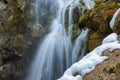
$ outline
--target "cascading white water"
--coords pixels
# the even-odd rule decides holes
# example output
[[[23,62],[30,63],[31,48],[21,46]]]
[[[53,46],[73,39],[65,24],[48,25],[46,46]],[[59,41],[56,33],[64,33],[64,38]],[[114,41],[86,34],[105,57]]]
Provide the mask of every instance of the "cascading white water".
[[[34,61],[32,65],[33,65],[32,71],[30,76],[29,76],[27,80],[54,80],[60,75],[61,75],[66,68],[66,67],[68,63],[64,61],[68,61],[64,59],[67,59],[64,57],[68,55],[65,54],[66,51],[67,52],[68,49],[69,52],[69,46],[67,46],[65,45],[70,43],[69,42],[66,38],[67,37],[63,34],[63,30],[61,24],[58,23],[57,20],[54,20],[53,24],[51,25],[56,27],[55,28],[47,37],[46,35],[46,37],[40,48],[38,52],[38,55],[36,55],[35,61]],[[64,47],[68,48],[65,50],[65,53],[64,51]],[[56,75],[56,76],[53,75],[57,74]],[[66,66],[64,66],[65,64]]]
[[[64,72],[72,63],[72,44],[71,40],[72,32],[73,15],[73,11],[75,7],[78,7],[80,11],[82,7],[80,4],[78,0],[70,0],[68,1],[56,0],[57,4],[58,2],[58,7],[56,19],[55,19],[50,27],[50,32],[44,39],[38,50],[31,67],[29,71],[29,73],[26,79],[27,80],[55,80],[60,77],[61,77]],[[68,15],[69,13],[68,24],[68,30],[65,30],[65,18],[66,10],[69,10]],[[35,4],[37,4],[36,8],[36,17],[37,17],[38,13],[37,14],[38,7],[38,3]],[[36,19],[36,22],[39,23],[39,18],[37,18]],[[87,34],[88,33],[82,35],[86,38]],[[76,41],[79,42],[78,40],[82,41],[79,39]],[[41,0],[36,1],[38,2]],[[74,47],[77,48],[79,47]],[[74,48],[73,51],[74,53]],[[82,10],[81,12],[83,12]]]
[[[75,42],[75,44],[72,51],[72,63],[74,63],[81,59],[85,54],[87,41],[88,37],[89,29],[83,29],[81,33],[77,38]]]
[[[58,7],[60,6],[57,6],[59,2],[58,2],[55,0],[34,0],[33,4],[34,6],[34,16],[36,17],[33,18],[35,22],[35,26],[39,27],[46,33],[48,30],[47,26],[50,25],[47,23],[51,23],[53,19],[51,18],[54,18],[57,11],[58,11]]]

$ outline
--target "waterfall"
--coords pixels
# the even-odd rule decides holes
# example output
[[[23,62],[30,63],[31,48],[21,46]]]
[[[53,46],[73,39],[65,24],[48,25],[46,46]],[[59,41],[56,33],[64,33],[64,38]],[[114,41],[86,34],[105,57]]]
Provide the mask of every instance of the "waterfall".
[[[83,29],[81,33],[77,38],[75,41],[75,44],[72,51],[72,63],[74,63],[81,59],[85,54],[87,43],[88,36],[89,30],[90,29]]]
[[[84,32],[83,30],[82,34],[78,37],[76,44],[80,44],[81,46],[76,46],[75,44],[75,48],[72,48],[72,40],[71,42],[72,32],[73,16],[73,12],[76,6],[80,11],[81,13],[84,12],[83,9],[84,11],[83,7],[78,0],[67,0],[69,1],[63,0],[56,0],[57,5],[58,9],[55,11],[57,12],[56,17],[53,21],[50,27],[50,33],[46,36],[45,37],[36,54],[33,61],[31,66],[29,70],[29,74],[27,76],[26,80],[55,80],[63,75],[64,71],[71,66],[72,62],[72,51],[74,54],[76,49],[81,49],[77,47],[82,47],[82,46],[80,42],[84,40],[84,38],[87,38],[88,30],[87,28]],[[36,23],[40,24],[39,23],[39,17],[38,19],[39,15],[37,9],[38,11],[38,4],[40,0],[37,0],[36,2]],[[66,16],[65,16],[67,9],[68,11],[68,26],[65,26],[66,24],[65,23],[66,20],[65,19]],[[77,15],[81,15],[83,14],[79,14]],[[66,27],[68,28],[66,29],[65,27]],[[77,54],[80,52],[76,53]],[[83,42],[82,44],[84,44]],[[75,60],[76,62],[76,59]]]
[[[34,14],[35,18],[34,16],[35,26],[42,28],[40,29],[43,30],[46,34],[48,30],[47,27],[49,24],[45,24],[47,23],[51,23],[52,22],[52,18],[56,16],[53,16],[57,13],[55,12],[58,12],[58,6],[57,6],[59,2],[58,2],[54,0],[36,0],[33,2],[34,4],[33,3],[34,7]]]

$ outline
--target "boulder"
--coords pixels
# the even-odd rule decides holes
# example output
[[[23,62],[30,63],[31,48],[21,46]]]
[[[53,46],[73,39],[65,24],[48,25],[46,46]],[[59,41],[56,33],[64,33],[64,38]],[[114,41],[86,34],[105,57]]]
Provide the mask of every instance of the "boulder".
[[[119,50],[115,50],[111,52],[109,50],[105,50],[103,54],[103,55],[108,56],[110,57],[107,59],[107,60],[100,64],[96,66],[95,70],[92,71],[84,76],[83,80],[119,80],[120,78],[119,73],[120,75],[120,50],[118,49]]]

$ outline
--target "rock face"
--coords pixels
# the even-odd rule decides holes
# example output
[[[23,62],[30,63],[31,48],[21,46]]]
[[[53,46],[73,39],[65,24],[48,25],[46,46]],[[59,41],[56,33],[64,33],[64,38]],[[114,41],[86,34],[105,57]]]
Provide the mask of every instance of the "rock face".
[[[23,79],[22,79],[25,75],[28,67],[32,58],[34,58],[32,56],[36,50],[39,44],[45,33],[42,29],[40,24],[35,24],[35,13],[34,8],[33,10],[35,4],[33,0],[0,0],[0,80],[25,80]],[[74,23],[76,23],[79,18],[79,21],[78,24],[80,29],[84,27],[90,28],[91,29],[91,33],[90,38],[88,44],[88,51],[92,50],[101,43],[102,39],[107,35],[112,32],[116,32],[120,35],[120,14],[117,18],[114,26],[113,31],[109,28],[109,23],[112,17],[115,12],[120,6],[120,1],[118,0],[112,1],[114,0],[95,0],[97,4],[96,4],[95,8],[90,11],[86,12],[80,19],[77,14],[79,13],[76,7],[75,13],[75,18]],[[120,50],[117,50],[112,52],[106,51],[105,50],[104,55],[108,55],[111,57],[110,58],[101,64],[97,66],[97,68],[89,74],[88,74],[83,78],[86,80],[106,80],[107,77],[107,80],[119,80],[120,78],[119,76],[120,72],[120,64],[119,60],[120,58],[119,54]],[[55,16],[50,17],[52,16],[51,15],[55,14],[54,9],[55,5],[49,5],[45,5],[49,7],[50,8],[41,8],[39,14],[44,14],[38,17],[40,18],[44,18],[45,19],[41,21],[42,26],[45,26],[45,28],[48,32],[48,26],[54,18]],[[76,37],[80,32],[78,28],[77,23],[74,28],[73,37],[74,40]],[[53,3],[49,0],[41,0],[41,2],[47,1],[45,2],[49,3]],[[48,11],[53,11],[50,13],[46,12]],[[50,10],[45,10],[48,9]]]
[[[120,75],[119,77],[120,73],[120,50],[115,50],[111,52],[107,50],[105,51],[104,51],[103,55],[108,56],[110,57],[105,61],[102,63],[98,65],[97,65],[96,69],[85,75],[83,80],[120,80]]]
[[[101,42],[104,37],[112,32],[114,32],[110,29],[109,24],[109,23],[113,15],[120,6],[117,2],[118,1],[114,1],[108,0],[110,1],[100,0],[98,1],[96,0],[97,4],[95,5],[94,9],[90,10],[92,11],[85,12],[87,13],[83,15],[79,20],[78,24],[80,28],[86,27],[91,29],[91,32],[90,39],[88,43],[88,48],[89,46],[88,51],[89,51],[93,50],[96,46],[100,45]],[[114,31],[115,33],[117,29],[114,29]],[[116,22],[116,26],[118,23],[119,22]],[[118,26],[117,28],[119,28]]]
[[[37,46],[40,42],[43,36],[43,32],[41,31],[40,27],[34,25],[28,25],[30,24],[30,20],[32,20],[33,15],[30,8],[32,5],[32,0],[1,0],[0,3],[0,80],[20,80],[18,79],[22,80],[24,79],[20,79],[25,76],[27,64],[29,64],[30,60],[30,58],[34,53],[36,50]],[[33,33],[36,32],[36,34]]]

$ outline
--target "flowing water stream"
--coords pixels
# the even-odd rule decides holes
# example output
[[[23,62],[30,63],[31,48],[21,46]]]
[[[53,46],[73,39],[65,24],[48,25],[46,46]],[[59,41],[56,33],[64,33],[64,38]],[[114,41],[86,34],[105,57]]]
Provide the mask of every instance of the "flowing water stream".
[[[77,7],[80,12],[81,13],[77,15],[82,15],[84,11],[84,7],[80,4],[79,0],[59,0],[54,0],[58,5],[57,4],[58,9],[56,10],[57,12],[56,18],[53,21],[50,27],[50,33],[46,36],[45,37],[36,54],[34,60],[33,59],[32,65],[29,71],[29,73],[26,79],[27,80],[55,80],[62,76],[65,70],[71,66],[71,64],[77,61],[81,55],[80,54],[84,55],[85,46],[88,35],[89,30],[87,29],[82,30],[81,34],[80,34],[76,40],[74,47],[73,49],[73,47],[71,39],[72,35],[73,16],[74,13],[73,12],[76,7]],[[36,10],[35,8],[36,14],[36,23],[39,23],[39,19],[37,18],[39,14],[38,13],[38,5],[40,0],[37,0],[36,3]],[[68,22],[68,26],[65,26],[65,16],[67,9],[68,11]],[[65,27],[67,27],[67,31],[66,29]],[[78,52],[81,51],[82,53]]]

